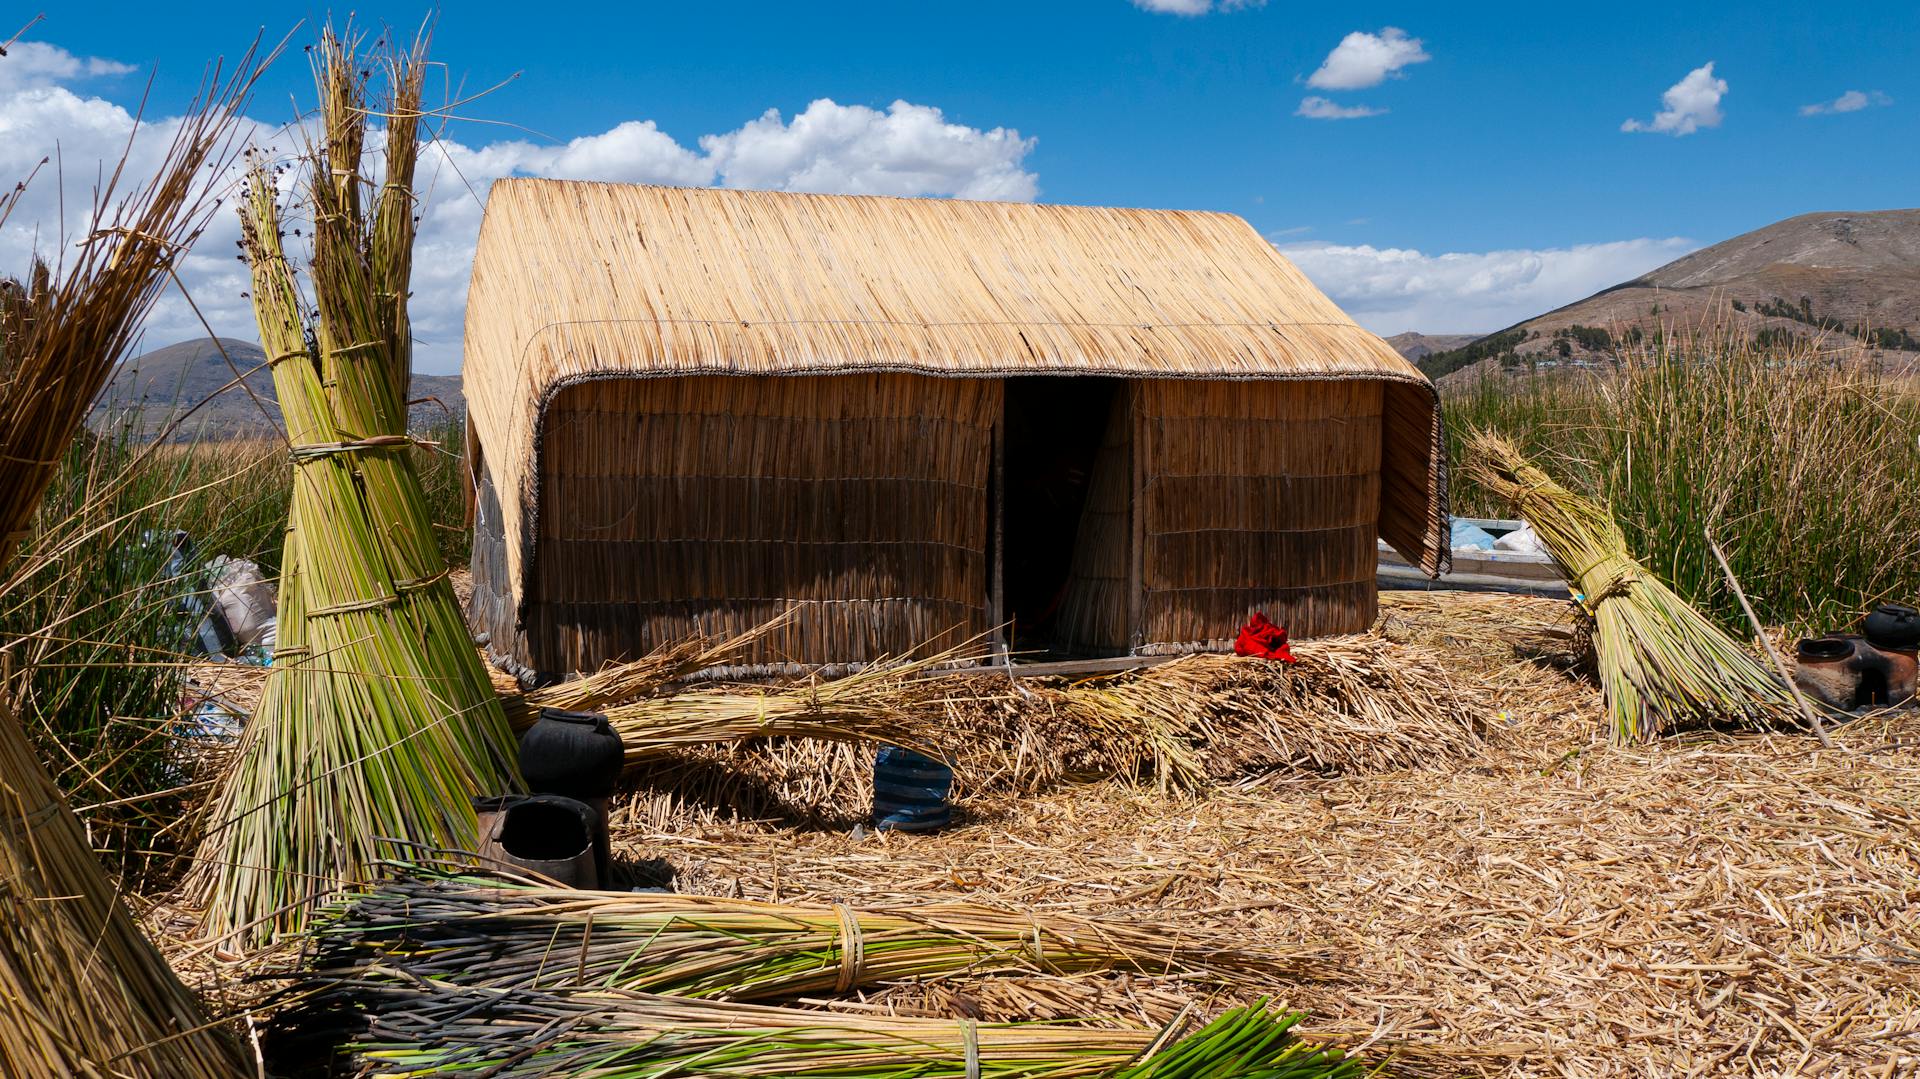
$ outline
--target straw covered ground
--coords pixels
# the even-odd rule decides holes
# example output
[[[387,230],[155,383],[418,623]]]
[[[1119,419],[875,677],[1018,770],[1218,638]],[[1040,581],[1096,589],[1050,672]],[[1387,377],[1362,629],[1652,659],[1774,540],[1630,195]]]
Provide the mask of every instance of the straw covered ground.
[[[1874,717],[1839,729],[1834,752],[1807,737],[1717,737],[1623,749],[1605,743],[1598,694],[1576,676],[1564,604],[1539,599],[1414,594],[1384,597],[1380,633],[1439,653],[1460,683],[1477,687],[1490,714],[1478,760],[1442,754],[1427,766],[1331,774],[1283,769],[1186,797],[1120,783],[969,795],[959,828],[925,837],[855,833],[866,752],[844,745],[716,752],[684,766],[713,784],[755,786],[764,811],[840,806],[845,813],[754,820],[687,797],[664,775],[622,805],[617,838],[630,858],[673,871],[678,889],[763,899],[882,903],[962,897],[1025,906],[1082,905],[1175,923],[1244,929],[1250,942],[1322,946],[1330,956],[1325,978],[1269,987],[1313,1015],[1317,1029],[1358,1041],[1419,1046],[1404,1058],[1436,1070],[1498,1075],[1920,1074],[1920,940],[1911,911],[1920,895],[1920,717]],[[1196,996],[1177,981],[1131,975],[973,979],[871,995],[871,1007],[1000,1018],[1102,1014],[1164,1020]]]
[[[1394,1059],[1412,1074],[1523,1075],[1920,1075],[1920,759],[1920,714],[1871,717],[1837,728],[1831,752],[1809,736],[1700,736],[1629,748],[1612,746],[1564,601],[1437,593],[1383,595],[1378,633],[1388,667],[1416,669],[1415,684],[1448,683],[1420,707],[1288,731],[1282,746],[1205,748],[1209,784],[1195,794],[1158,790],[1152,781],[1076,783],[1044,759],[984,772],[962,760],[963,794],[955,828],[934,836],[878,835],[859,827],[870,792],[871,749],[857,744],[794,742],[694,750],[643,769],[615,807],[616,846],[637,884],[669,877],[677,890],[760,900],[881,905],[963,899],[1021,909],[1066,909],[1239,935],[1244,943],[1325,957],[1304,975],[1224,991],[1175,977],[1117,973],[972,977],[882,989],[823,1007],[1000,1020],[1104,1015],[1131,1021],[1168,1021],[1191,1003],[1208,1015],[1268,993],[1311,1014],[1313,1031]],[[171,957],[217,1007],[243,1007],[261,991],[238,970],[180,943]],[[1362,638],[1301,644],[1302,663],[1286,677],[1329,672],[1370,645]],[[1031,710],[1001,734],[1045,758],[1049,713]],[[1018,710],[1001,691],[963,705],[986,730],[996,710]],[[148,912],[163,938],[184,919],[164,904]],[[1455,736],[1463,708],[1479,711],[1477,730]],[[1433,702],[1450,703],[1454,716],[1436,723]]]

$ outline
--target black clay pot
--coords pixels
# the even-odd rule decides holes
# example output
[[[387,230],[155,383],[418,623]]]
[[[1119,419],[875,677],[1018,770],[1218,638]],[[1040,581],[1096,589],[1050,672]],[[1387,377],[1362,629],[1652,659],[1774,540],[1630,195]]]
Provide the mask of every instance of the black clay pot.
[[[1900,604],[1882,604],[1864,619],[1863,627],[1864,635],[1876,647],[1895,650],[1911,650],[1920,645],[1920,610]]]
[[[521,736],[519,754],[521,771],[532,793],[555,794],[582,800],[604,799],[613,792],[623,765],[623,744],[603,714],[543,708],[539,720]]]

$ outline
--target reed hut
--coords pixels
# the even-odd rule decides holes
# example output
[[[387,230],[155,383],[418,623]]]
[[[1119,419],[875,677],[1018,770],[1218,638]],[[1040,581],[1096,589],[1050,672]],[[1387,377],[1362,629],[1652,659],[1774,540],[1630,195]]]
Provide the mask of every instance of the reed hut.
[[[1357,326],[1242,219],[1227,214],[715,190],[508,178],[493,186],[478,242],[466,323],[467,456],[476,491],[472,618],[500,665],[525,677],[587,671],[693,633],[736,633],[795,606],[798,615],[756,647],[755,667],[855,663],[1010,628],[1015,651],[1056,656],[1120,656],[1222,649],[1253,610],[1308,636],[1364,630],[1376,616],[1376,538],[1433,574],[1447,559],[1445,455],[1434,386],[1379,338]]]

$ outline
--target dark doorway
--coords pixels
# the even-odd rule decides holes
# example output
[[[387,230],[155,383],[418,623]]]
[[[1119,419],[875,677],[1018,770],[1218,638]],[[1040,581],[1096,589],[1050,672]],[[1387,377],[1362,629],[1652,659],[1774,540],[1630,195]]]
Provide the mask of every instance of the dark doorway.
[[[1033,376],[1006,379],[1004,403],[1004,483],[1003,560],[1005,615],[1011,622],[1011,646],[1015,652],[1049,652],[1055,648],[1054,627],[1067,591],[1089,485],[1117,394],[1124,388],[1123,379],[1085,376]]]

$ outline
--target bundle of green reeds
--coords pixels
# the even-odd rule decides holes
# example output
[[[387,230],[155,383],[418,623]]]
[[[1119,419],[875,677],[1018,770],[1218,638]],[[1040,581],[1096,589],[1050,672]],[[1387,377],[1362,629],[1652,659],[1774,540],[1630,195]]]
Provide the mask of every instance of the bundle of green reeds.
[[[340,981],[327,984],[277,1018],[275,1036],[295,1048],[282,1053],[314,1059],[324,1046],[344,1044],[350,1074],[387,1077],[483,1074],[495,1079],[587,1074],[605,1079],[660,1079],[704,1076],[863,1079],[1188,1079],[1229,1075],[1246,1079],[1357,1078],[1363,1067],[1338,1049],[1301,1042],[1290,1031],[1301,1017],[1259,1005],[1234,1011],[1168,1047],[1169,1031],[1079,1025],[1006,1024],[791,1009],[616,991],[549,991],[482,989],[387,981]]]
[[[283,244],[285,226],[274,179],[262,162],[253,169],[242,215],[255,312],[291,443],[295,488],[282,568],[279,646],[263,699],[211,814],[197,864],[209,935],[242,947],[300,927],[315,900],[355,880],[399,842],[470,850],[478,840],[472,797],[517,786],[514,747],[501,705],[468,639],[405,433],[410,336],[406,310],[416,215],[414,188],[425,40],[373,62],[356,55],[356,40],[328,31],[315,55],[323,139],[304,154],[302,190],[312,218],[311,305],[300,289]],[[380,181],[363,159],[369,113],[387,117]],[[388,77],[388,101],[370,103],[364,79],[376,67]]]
[[[689,895],[580,891],[494,877],[462,877],[402,866],[403,871],[345,902],[311,928],[316,970],[346,975],[356,968],[376,967],[403,972],[407,978],[486,988],[590,988],[635,990],[691,997],[749,1001],[838,993],[886,981],[1014,971],[1055,973],[1115,969],[1157,974],[1174,973],[1219,983],[1311,976],[1326,960],[1319,950],[1251,951],[1219,936],[1062,913],[1015,913],[967,903],[924,904],[894,909],[855,910],[845,906],[804,906]]]
[[[132,919],[88,844],[86,833],[44,771],[0,687],[0,1073],[19,1079],[70,1079],[75,1076],[174,1077],[251,1075],[236,1047],[216,1028]],[[224,84],[216,70],[203,96],[180,123],[154,180],[121,201],[124,159],[103,183],[89,217],[91,230],[68,264],[35,267],[26,284],[0,284],[0,564],[10,559],[69,441],[169,279],[169,270],[206,224],[215,204],[206,176],[224,171],[232,161],[230,134],[262,64],[251,50]],[[16,202],[0,199],[0,225]]]
[[[1774,727],[1793,723],[1798,713],[1791,689],[1780,677],[1673,592],[1631,555],[1621,528],[1602,504],[1564,489],[1502,436],[1482,431],[1468,439],[1469,466],[1482,486],[1515,506],[1559,562],[1592,622],[1594,648],[1613,735],[1618,741],[1642,741],[1687,724],[1736,723]]]

